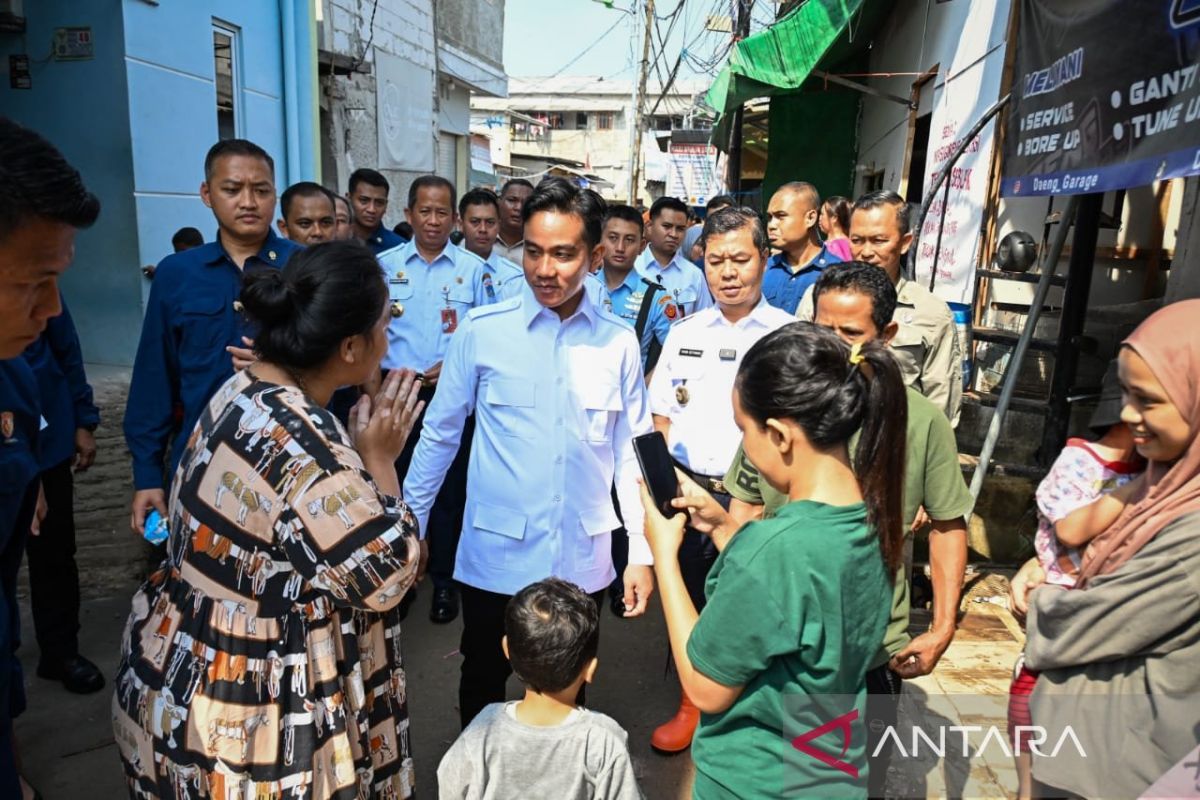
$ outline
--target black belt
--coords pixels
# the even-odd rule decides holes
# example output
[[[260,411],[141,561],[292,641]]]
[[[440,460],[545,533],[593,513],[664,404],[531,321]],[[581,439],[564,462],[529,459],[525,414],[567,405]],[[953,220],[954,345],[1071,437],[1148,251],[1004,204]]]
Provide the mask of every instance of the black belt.
[[[682,471],[691,479],[711,494],[717,494],[728,495],[729,493],[723,481],[724,476],[707,476],[696,473],[676,459],[672,459],[676,467]]]

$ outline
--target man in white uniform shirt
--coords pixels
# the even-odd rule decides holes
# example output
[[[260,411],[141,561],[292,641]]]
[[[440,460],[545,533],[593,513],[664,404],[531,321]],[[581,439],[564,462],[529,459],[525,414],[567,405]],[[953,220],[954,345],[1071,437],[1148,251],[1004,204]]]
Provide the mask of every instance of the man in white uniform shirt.
[[[681,247],[688,225],[688,208],[681,200],[671,197],[664,197],[655,201],[650,210],[650,220],[644,231],[649,244],[636,261],[635,267],[642,278],[665,287],[683,317],[713,305],[713,299],[706,284],[704,272],[688,260]]]
[[[524,270],[527,283],[520,295],[470,312],[459,326],[446,355],[436,396],[426,411],[423,430],[402,492],[423,533],[434,498],[457,450],[464,420],[474,411],[477,425],[470,453],[465,516],[454,576],[461,586],[463,629],[460,651],[463,657],[459,696],[463,727],[489,703],[503,701],[510,668],[501,648],[505,605],[511,596],[530,583],[552,575],[577,583],[599,603],[614,574],[610,552],[611,532],[620,526],[610,493],[614,482],[630,538],[629,564],[624,573],[626,616],[642,615],[653,587],[652,560],[644,534],[632,438],[652,430],[637,341],[629,327],[597,304],[585,291],[590,266],[601,258],[602,200],[561,179],[545,179],[525,204]]]
[[[716,305],[684,318],[671,327],[649,387],[654,426],[666,436],[670,453],[678,465],[727,508],[731,499],[721,481],[739,446],[741,437],[733,416],[732,393],[740,359],[761,337],[796,320],[790,313],[771,306],[762,295],[762,283],[768,252],[767,236],[759,216],[750,209],[728,207],[707,218],[702,235],[707,288],[716,299]],[[680,549],[679,559],[684,582],[698,611],[705,606],[704,582],[718,553],[711,538],[690,529]],[[653,732],[651,745],[660,751],[677,752],[689,747],[700,713],[682,691],[678,714]]]

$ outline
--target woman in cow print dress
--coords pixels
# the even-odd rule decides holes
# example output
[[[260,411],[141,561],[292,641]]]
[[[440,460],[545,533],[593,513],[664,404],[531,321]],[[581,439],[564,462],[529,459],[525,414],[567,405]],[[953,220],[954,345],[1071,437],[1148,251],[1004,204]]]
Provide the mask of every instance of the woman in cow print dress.
[[[374,257],[356,242],[317,245],[295,255],[283,269],[247,276],[240,303],[258,329],[254,347],[259,360],[233,377],[215,394],[192,434],[171,489],[168,558],[133,598],[113,704],[114,729],[132,798],[406,798],[414,788],[397,604],[418,575],[420,558],[414,518],[400,499],[394,463],[420,409],[413,372],[394,371],[375,398],[359,401],[347,430],[324,408],[338,386],[362,384],[376,374],[387,345],[387,289]]]

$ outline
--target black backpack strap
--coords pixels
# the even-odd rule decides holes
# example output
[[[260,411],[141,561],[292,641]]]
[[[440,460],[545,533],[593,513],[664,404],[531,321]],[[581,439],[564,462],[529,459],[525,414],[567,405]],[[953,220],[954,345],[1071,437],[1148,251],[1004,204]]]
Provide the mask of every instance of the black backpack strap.
[[[637,319],[635,323],[635,332],[640,344],[647,322],[651,309],[652,311],[655,296],[658,291],[663,291],[664,287],[659,284],[651,282],[642,277],[642,283],[647,287],[644,292]]]
[[[635,332],[640,346],[643,333],[648,322],[648,317],[654,305],[656,294],[660,291],[665,291],[665,287],[642,277],[642,281],[646,286],[635,327]],[[656,337],[650,345],[644,370],[647,374],[653,371],[661,354],[662,344]]]

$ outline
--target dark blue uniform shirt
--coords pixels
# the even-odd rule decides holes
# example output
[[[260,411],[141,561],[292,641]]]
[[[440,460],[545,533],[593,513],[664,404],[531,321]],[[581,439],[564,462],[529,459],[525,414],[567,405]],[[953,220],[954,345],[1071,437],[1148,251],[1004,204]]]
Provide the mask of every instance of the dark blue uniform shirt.
[[[38,458],[41,470],[47,470],[73,457],[75,452],[75,431],[80,428],[94,429],[100,422],[99,410],[94,403],[92,389],[86,378],[78,336],[64,299],[60,297],[62,314],[49,320],[41,337],[26,349],[23,356],[36,377],[42,414],[47,426],[40,436]]]
[[[366,240],[368,247],[377,255],[385,251],[406,243],[408,240],[402,237],[386,227],[381,223],[370,235]]]
[[[39,467],[36,455],[41,420],[36,380],[27,362],[21,357],[0,361],[0,797],[15,797],[16,784],[11,739],[12,719],[25,709],[24,681],[16,652],[20,644],[20,616],[16,593],[16,579],[33,514],[34,489]]]
[[[225,346],[244,346],[240,338],[254,335],[245,317],[233,308],[242,287],[242,273],[218,241],[166,257],[158,266],[151,287],[132,377],[124,423],[125,439],[132,455],[135,489],[163,488],[165,449],[172,430],[174,404],[179,401],[183,408],[182,432],[175,440],[167,466],[172,474],[203,408],[218,388],[233,374],[232,360]],[[271,232],[258,254],[245,260],[245,272],[282,267],[299,246]]]
[[[762,283],[763,295],[771,305],[793,314],[807,290],[815,283],[827,266],[836,263],[841,263],[842,259],[831,252],[823,245],[821,250],[814,259],[793,273],[788,264],[786,254],[780,253],[773,256],[768,260]]]
[[[0,361],[0,550],[4,549],[12,535],[17,516],[29,485],[40,472],[37,451],[41,421],[37,381],[27,362],[22,357]]]

